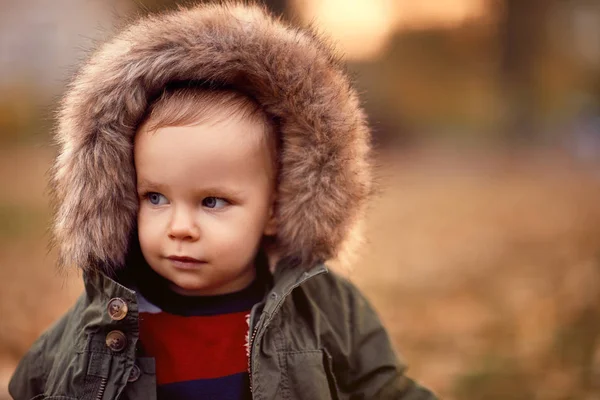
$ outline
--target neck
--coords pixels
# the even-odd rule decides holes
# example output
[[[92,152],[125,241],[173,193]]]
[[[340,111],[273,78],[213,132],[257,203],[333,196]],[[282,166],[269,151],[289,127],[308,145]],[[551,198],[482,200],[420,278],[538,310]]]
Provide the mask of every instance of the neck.
[[[241,274],[233,280],[224,285],[222,285],[212,288],[203,288],[198,290],[192,289],[187,289],[176,285],[172,282],[167,283],[170,290],[178,294],[185,296],[212,296],[228,294],[240,291],[248,287],[256,279],[256,271],[254,263],[245,268]]]

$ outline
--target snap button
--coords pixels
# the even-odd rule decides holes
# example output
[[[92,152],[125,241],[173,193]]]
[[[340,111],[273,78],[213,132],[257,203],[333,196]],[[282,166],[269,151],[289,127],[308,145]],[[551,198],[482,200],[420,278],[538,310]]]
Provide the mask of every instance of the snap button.
[[[130,373],[128,378],[128,382],[134,382],[138,380],[141,374],[141,371],[137,364],[134,364],[132,369]]]
[[[118,330],[115,330],[108,333],[106,337],[106,344],[111,350],[115,352],[119,352],[123,350],[126,346],[127,341],[126,337],[124,333]]]
[[[121,320],[125,317],[128,311],[128,307],[126,302],[122,299],[117,297],[118,298],[113,298],[109,301],[107,309],[109,315],[111,319],[116,321]]]
[[[270,297],[273,299],[277,299],[278,296],[277,293],[273,292],[270,294]]]

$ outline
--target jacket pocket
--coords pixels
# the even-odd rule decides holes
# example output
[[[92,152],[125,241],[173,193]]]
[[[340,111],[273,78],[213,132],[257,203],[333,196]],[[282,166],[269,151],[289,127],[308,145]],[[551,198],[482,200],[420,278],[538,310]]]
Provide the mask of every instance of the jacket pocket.
[[[312,400],[337,400],[338,396],[337,389],[333,375],[330,369],[330,361],[326,352],[322,350],[312,350],[310,351],[287,352],[283,354],[286,365],[286,372],[283,383],[284,389],[282,394],[284,398],[289,399]]]

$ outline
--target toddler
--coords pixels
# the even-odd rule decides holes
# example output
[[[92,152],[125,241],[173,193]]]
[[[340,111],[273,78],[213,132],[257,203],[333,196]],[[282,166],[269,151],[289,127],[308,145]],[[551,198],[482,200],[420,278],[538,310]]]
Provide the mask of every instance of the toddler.
[[[69,312],[37,340],[16,369],[8,388],[15,400],[36,399],[174,399],[434,399],[433,395],[404,375],[405,368],[397,359],[387,334],[368,302],[351,283],[328,270],[324,262],[349,253],[370,191],[369,132],[356,95],[329,45],[310,31],[291,27],[254,5],[227,3],[203,5],[138,20],[96,51],[75,78],[63,101],[56,135],[60,150],[52,171],[53,198],[55,205],[54,236],[59,266],[81,268],[86,290]]]

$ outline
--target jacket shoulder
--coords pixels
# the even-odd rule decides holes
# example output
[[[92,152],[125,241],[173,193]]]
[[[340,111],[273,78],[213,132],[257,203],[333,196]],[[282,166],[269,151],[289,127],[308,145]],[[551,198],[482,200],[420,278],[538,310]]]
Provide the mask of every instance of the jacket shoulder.
[[[304,284],[303,287],[311,301],[324,311],[329,311],[337,314],[342,313],[353,313],[357,311],[364,311],[368,316],[379,320],[379,318],[367,299],[357,286],[348,279],[329,269],[329,272],[315,277]]]
[[[303,286],[306,300],[313,311],[314,316],[320,318],[322,328],[334,333],[333,337],[337,338],[335,345],[348,350],[356,349],[363,341],[367,337],[374,331],[380,332],[382,342],[389,346],[390,342],[379,316],[369,301],[356,285],[348,279],[333,271],[326,274],[319,275],[308,281]],[[388,361],[394,363],[399,360],[390,345],[387,353],[390,357]],[[342,355],[349,358],[353,357],[353,352],[349,351]],[[400,363],[399,368],[403,369],[405,367]]]
[[[341,391],[360,398],[369,398],[403,400],[434,400],[436,396],[405,375],[406,367],[394,349],[392,342],[377,313],[368,300],[351,281],[334,272],[312,278],[304,286],[305,300],[310,304],[313,311],[313,318],[319,318],[319,323],[313,325],[321,330],[316,334],[321,337],[323,347],[331,353],[333,374]]]

